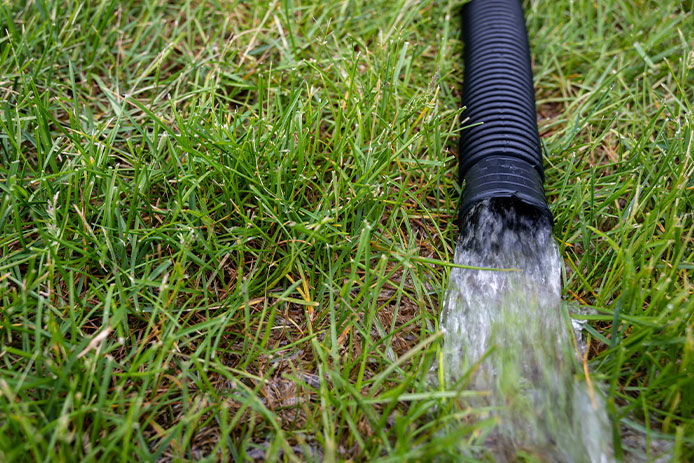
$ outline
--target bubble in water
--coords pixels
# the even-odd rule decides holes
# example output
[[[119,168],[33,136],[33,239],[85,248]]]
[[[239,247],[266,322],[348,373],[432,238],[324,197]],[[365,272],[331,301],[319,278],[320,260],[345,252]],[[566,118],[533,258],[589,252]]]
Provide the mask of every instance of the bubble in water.
[[[490,407],[498,424],[485,443],[497,461],[516,461],[521,458],[556,462],[612,462],[609,426],[600,395],[578,377],[575,366],[577,357],[569,336],[570,326],[561,315],[561,259],[553,237],[550,219],[511,200],[487,200],[476,205],[466,217],[456,249],[455,264],[504,270],[483,270],[456,268],[452,270],[441,322],[444,333],[444,364],[447,382],[455,384],[467,370],[474,369],[469,386],[490,393],[483,399],[477,399],[469,405]]]

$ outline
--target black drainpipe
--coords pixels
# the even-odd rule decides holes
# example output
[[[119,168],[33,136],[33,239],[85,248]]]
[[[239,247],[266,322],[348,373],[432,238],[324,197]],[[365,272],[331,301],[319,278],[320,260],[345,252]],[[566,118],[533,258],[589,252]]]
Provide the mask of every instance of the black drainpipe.
[[[459,155],[459,176],[465,183],[460,206],[461,220],[475,203],[488,198],[508,198],[552,219],[551,213],[546,203],[543,186],[544,178],[542,154],[537,125],[533,81],[528,40],[522,7],[519,0],[473,0],[463,6],[462,17],[464,52],[463,118],[466,126],[479,124],[461,131]]]

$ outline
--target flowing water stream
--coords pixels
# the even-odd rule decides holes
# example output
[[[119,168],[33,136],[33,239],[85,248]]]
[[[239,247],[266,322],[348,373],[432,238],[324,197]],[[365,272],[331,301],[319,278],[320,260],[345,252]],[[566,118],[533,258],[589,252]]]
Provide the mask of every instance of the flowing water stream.
[[[610,428],[599,393],[587,384],[580,373],[576,344],[570,326],[561,313],[561,259],[552,234],[551,222],[545,217],[521,210],[521,206],[497,200],[478,203],[467,216],[456,248],[455,263],[468,266],[511,270],[498,271],[455,268],[451,271],[449,287],[442,315],[442,327],[444,331],[444,364],[448,383],[453,384],[472,368],[474,372],[469,378],[466,386],[489,393],[467,405],[490,407],[496,426],[485,442],[496,461],[601,462],[612,461]]]

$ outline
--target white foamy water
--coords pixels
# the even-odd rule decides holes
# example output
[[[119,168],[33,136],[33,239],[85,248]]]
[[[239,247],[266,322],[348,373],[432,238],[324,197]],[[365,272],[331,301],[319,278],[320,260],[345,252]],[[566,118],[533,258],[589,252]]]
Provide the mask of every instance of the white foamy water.
[[[561,313],[561,261],[548,219],[520,212],[508,203],[486,201],[476,206],[466,219],[456,248],[455,263],[460,265],[513,270],[503,271],[479,270],[456,268],[452,270],[441,322],[444,333],[444,364],[448,385],[456,383],[472,366],[474,370],[466,386],[490,393],[485,398],[470,402],[469,406],[490,406],[497,425],[485,443],[495,461],[535,460],[553,462],[608,462],[613,460],[610,447],[611,433],[599,392],[590,388],[578,372],[577,352],[571,339],[570,328]]]

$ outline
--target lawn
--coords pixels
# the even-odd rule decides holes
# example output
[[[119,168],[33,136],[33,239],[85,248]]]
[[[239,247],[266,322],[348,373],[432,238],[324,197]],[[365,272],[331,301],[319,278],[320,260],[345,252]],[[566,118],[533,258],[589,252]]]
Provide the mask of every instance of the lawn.
[[[438,323],[457,231],[454,221],[460,190],[456,177],[462,67],[458,1],[411,0],[137,1],[1,0],[0,21],[0,461],[222,461],[235,460],[338,461],[472,461],[493,424],[460,399],[470,394],[464,383],[442,386],[441,341]],[[602,385],[618,458],[627,452],[634,438],[668,442],[674,461],[694,460],[694,23],[692,1],[525,1],[537,93],[537,113],[545,151],[546,189],[565,266],[564,297],[573,316],[585,319],[591,382]]]

